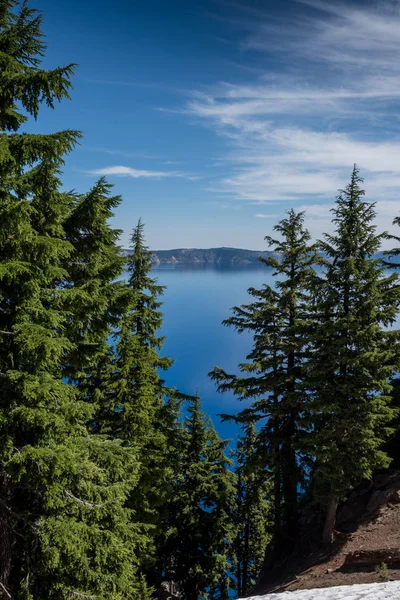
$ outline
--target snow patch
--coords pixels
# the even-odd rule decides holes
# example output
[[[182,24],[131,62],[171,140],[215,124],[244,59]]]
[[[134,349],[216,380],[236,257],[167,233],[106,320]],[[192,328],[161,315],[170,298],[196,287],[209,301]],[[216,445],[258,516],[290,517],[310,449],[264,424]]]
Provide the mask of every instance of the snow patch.
[[[342,586],[321,589],[301,590],[291,592],[275,593],[269,594],[262,596],[252,596],[246,600],[400,600],[400,581],[394,582],[390,582],[374,584],[366,584]]]

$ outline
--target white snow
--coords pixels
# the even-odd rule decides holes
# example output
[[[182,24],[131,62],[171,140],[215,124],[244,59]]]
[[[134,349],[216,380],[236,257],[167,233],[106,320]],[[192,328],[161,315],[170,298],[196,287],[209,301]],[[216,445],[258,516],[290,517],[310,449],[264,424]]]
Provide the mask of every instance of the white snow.
[[[269,594],[262,596],[252,596],[246,600],[400,600],[400,581],[382,583],[344,586],[341,586],[321,589],[301,590],[291,592],[275,593]]]

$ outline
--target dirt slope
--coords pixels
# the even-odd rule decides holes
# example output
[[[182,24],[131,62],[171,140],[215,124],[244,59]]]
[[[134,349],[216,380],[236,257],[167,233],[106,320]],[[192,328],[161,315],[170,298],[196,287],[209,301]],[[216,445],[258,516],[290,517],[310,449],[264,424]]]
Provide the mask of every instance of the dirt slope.
[[[360,487],[342,507],[338,519],[338,530],[335,537],[335,542],[329,554],[314,546],[305,544],[281,567],[277,566],[266,575],[253,595],[259,594],[346,585],[375,583],[400,579],[400,470],[378,476],[373,482]]]

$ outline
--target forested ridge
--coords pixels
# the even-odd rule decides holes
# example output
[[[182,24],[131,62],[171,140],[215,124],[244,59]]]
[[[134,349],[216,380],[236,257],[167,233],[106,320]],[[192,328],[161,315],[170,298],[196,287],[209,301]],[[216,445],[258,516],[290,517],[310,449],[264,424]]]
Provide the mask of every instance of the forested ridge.
[[[337,507],[360,481],[389,466],[396,449],[389,443],[399,430],[396,376],[400,369],[399,332],[393,326],[399,314],[400,291],[397,273],[377,255],[387,234],[375,231],[374,204],[365,200],[359,170],[354,167],[349,185],[340,191],[332,215],[335,231],[313,244],[304,225],[304,214],[292,210],[274,227],[278,239],[266,238],[269,253],[260,261],[276,272],[276,286],[249,290],[249,304],[235,308],[224,324],[253,334],[253,348],[233,375],[216,366],[210,373],[221,392],[229,390],[252,403],[237,415],[222,415],[240,422],[243,431],[234,450],[218,436],[195,391],[167,387],[162,375],[174,361],[163,354],[162,301],[164,289],[152,275],[152,254],[145,242],[144,225],[140,219],[132,231],[130,256],[124,256],[119,245],[120,233],[109,224],[121,199],[103,177],[87,191],[65,192],[61,181],[64,160],[83,136],[79,131],[67,130],[48,134],[26,133],[25,124],[38,116],[42,104],[52,108],[69,97],[75,64],[44,71],[41,66],[47,50],[42,33],[42,14],[19,0],[0,0],[0,591],[0,597],[16,600],[91,598],[98,600],[147,600],[167,593],[186,600],[227,600],[233,591],[247,595],[259,578],[268,546],[282,558],[298,544],[300,506],[313,497],[324,507],[326,517],[321,539],[326,546],[332,542]],[[392,235],[394,247],[400,239]]]

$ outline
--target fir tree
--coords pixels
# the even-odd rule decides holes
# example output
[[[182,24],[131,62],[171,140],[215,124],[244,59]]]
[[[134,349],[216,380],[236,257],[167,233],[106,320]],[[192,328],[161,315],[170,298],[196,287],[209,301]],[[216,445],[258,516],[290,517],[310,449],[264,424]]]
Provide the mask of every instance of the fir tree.
[[[236,535],[231,547],[231,555],[232,569],[236,583],[239,597],[246,595],[251,591],[258,580],[263,564],[266,548],[270,540],[269,526],[271,507],[269,500],[271,496],[271,486],[265,478],[265,474],[258,450],[258,438],[257,431],[253,422],[251,420],[243,424],[243,435],[239,437],[237,448],[235,452],[236,464],[236,487],[234,517],[234,521],[236,528]]]
[[[87,422],[93,415],[93,406],[79,398],[76,388],[63,380],[63,364],[74,345],[66,338],[67,317],[64,307],[68,291],[63,287],[69,276],[65,268],[74,247],[67,239],[63,226],[74,202],[74,196],[61,192],[60,172],[64,155],[71,150],[80,136],[79,132],[67,131],[49,135],[16,133],[29,115],[36,117],[42,101],[52,107],[54,102],[68,96],[73,66],[47,71],[38,68],[46,48],[42,40],[40,13],[12,0],[0,0],[0,62],[2,75],[0,85],[0,337],[1,341],[0,360],[0,587],[5,597],[53,600],[75,596],[119,600],[138,597],[135,564],[140,540],[131,524],[130,511],[124,507],[128,493],[137,477],[137,457],[118,442],[87,434]]]
[[[232,508],[234,490],[233,473],[229,470],[230,462],[225,453],[226,443],[219,438],[212,425],[202,411],[198,395],[189,402],[185,424],[179,435],[179,467],[171,484],[172,492],[167,514],[168,532],[163,551],[164,561],[163,569],[167,580],[175,583],[183,594],[186,600],[198,600],[205,597],[227,599],[229,590],[228,571],[229,567],[228,550],[233,537]]]
[[[119,324],[120,318],[125,308],[125,293],[123,282],[119,281],[125,263],[118,242],[121,231],[110,228],[109,222],[121,200],[119,196],[110,196],[111,187],[102,177],[87,194],[78,196],[64,225],[67,237],[74,247],[66,265],[68,276],[65,286],[70,292],[66,295],[65,309],[69,314],[66,333],[73,346],[66,357],[65,376],[78,387],[80,395],[83,399],[100,404],[102,399],[104,380],[111,367],[108,363],[112,358],[110,351],[109,338]]]
[[[273,248],[274,254],[266,259],[261,259],[266,266],[272,267],[277,278],[276,289],[265,285],[260,291],[250,287],[249,293],[255,300],[250,304],[233,308],[234,315],[223,323],[234,327],[240,332],[251,331],[254,337],[254,345],[246,363],[239,365],[244,376],[230,375],[217,366],[210,375],[218,382],[219,391],[231,390],[241,399],[253,399],[252,407],[237,418],[247,420],[248,412],[257,420],[262,420],[259,436],[259,445],[264,456],[266,470],[273,479],[274,517],[274,542],[277,553],[293,546],[297,533],[298,491],[304,478],[307,465],[303,463],[301,452],[305,431],[308,427],[305,415],[307,408],[307,392],[305,388],[305,367],[310,351],[309,335],[312,325],[310,314],[312,301],[310,283],[314,271],[313,267],[318,261],[315,247],[309,245],[310,235],[303,227],[304,215],[290,210],[288,216],[273,228],[281,235],[281,241],[266,237],[269,246]]]
[[[155,552],[154,541],[167,498],[166,473],[168,469],[165,427],[163,423],[166,399],[175,392],[166,387],[159,370],[167,370],[172,364],[171,358],[159,356],[165,339],[157,333],[162,324],[161,299],[164,289],[150,274],[152,265],[151,254],[144,241],[143,224],[140,220],[132,235],[132,254],[128,257],[127,266],[129,277],[125,291],[125,309],[115,333],[115,356],[107,394],[109,399],[108,409],[99,416],[104,430],[111,432],[112,436],[123,441],[128,447],[137,448],[141,457],[139,484],[131,492],[129,504],[135,515],[135,522],[147,531],[147,550],[142,550],[142,564],[144,570],[154,571],[153,562]]]
[[[149,275],[152,266],[151,253],[144,242],[143,224],[140,220],[131,237],[133,251],[127,262],[127,269],[129,276],[126,292],[126,308],[119,327],[115,334],[116,342],[116,368],[117,380],[115,388],[116,417],[122,438],[143,440],[146,445],[155,433],[155,425],[159,411],[163,406],[163,401],[168,391],[158,371],[167,370],[173,363],[169,357],[160,357],[165,338],[158,333],[163,321],[163,313],[159,310],[162,305],[160,298],[164,291],[164,287],[158,284],[156,280]]]
[[[339,195],[333,212],[336,229],[320,243],[320,248],[328,257],[326,272],[315,281],[317,320],[313,338],[313,356],[309,364],[308,377],[313,390],[313,415],[314,429],[312,440],[316,453],[314,484],[317,495],[328,507],[323,539],[329,543],[334,529],[337,503],[363,478],[370,478],[374,470],[388,465],[388,457],[381,447],[388,432],[388,426],[393,417],[393,411],[390,406],[390,378],[397,366],[394,340],[398,338],[397,332],[387,332],[383,328],[393,322],[398,311],[399,297],[395,274],[388,277],[380,260],[372,257],[380,248],[384,234],[378,235],[373,222],[375,215],[374,205],[365,201],[358,169],[354,167],[350,183]]]

